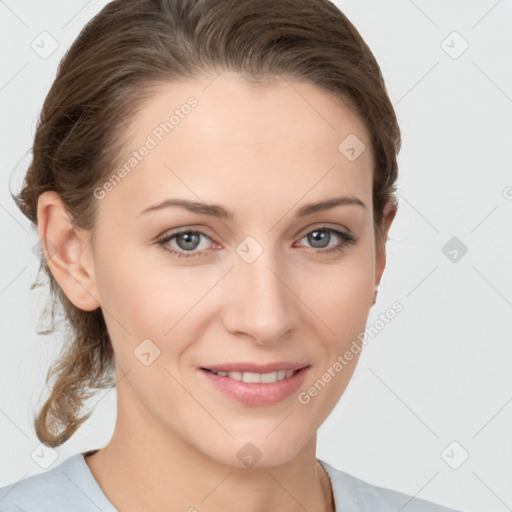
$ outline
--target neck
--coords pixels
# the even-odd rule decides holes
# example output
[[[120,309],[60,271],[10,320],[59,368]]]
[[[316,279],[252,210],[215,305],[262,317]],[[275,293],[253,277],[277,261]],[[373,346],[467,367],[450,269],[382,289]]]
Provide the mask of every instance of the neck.
[[[224,464],[210,457],[167,428],[145,409],[135,397],[128,397],[118,391],[118,414],[114,433],[109,444],[94,454],[86,457],[86,463],[108,499],[120,511],[150,510],[156,512],[172,510],[194,511],[198,510],[259,512],[263,510],[279,510],[285,512],[333,512],[334,508],[330,479],[316,458],[316,435],[309,439],[293,459],[282,464],[262,467],[240,468]]]

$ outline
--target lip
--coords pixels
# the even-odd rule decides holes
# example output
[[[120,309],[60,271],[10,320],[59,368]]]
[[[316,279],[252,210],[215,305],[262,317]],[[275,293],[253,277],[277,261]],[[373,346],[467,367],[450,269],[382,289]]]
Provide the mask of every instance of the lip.
[[[287,369],[297,369],[297,371],[290,377],[273,383],[248,383],[229,378],[230,377],[217,375],[204,368],[198,368],[198,372],[206,378],[209,383],[229,397],[245,405],[252,406],[264,406],[279,403],[298,391],[311,367],[310,366],[298,365],[300,369],[291,367]],[[281,362],[281,367],[274,364],[260,366],[252,364],[244,365],[242,364],[232,365],[233,369],[227,371],[254,371],[257,373],[266,373],[286,368],[286,364],[283,366]],[[217,370],[214,367],[208,368],[216,371],[226,371],[219,366]],[[239,368],[247,368],[248,366],[254,369],[252,370],[239,370]],[[231,365],[222,365],[223,368],[229,368]],[[253,368],[261,368],[258,370]],[[268,370],[268,368],[275,368]]]
[[[294,362],[286,361],[282,361],[261,365],[249,362],[228,363],[215,365],[210,365],[201,368],[217,371],[231,372],[234,371],[260,373],[268,373],[280,370],[297,370],[310,365],[307,363]]]

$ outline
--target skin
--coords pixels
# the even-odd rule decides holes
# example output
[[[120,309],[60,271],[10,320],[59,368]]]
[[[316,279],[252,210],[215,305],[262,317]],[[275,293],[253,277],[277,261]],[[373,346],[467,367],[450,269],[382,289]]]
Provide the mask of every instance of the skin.
[[[363,123],[341,103],[312,84],[280,79],[263,87],[249,87],[237,74],[224,72],[216,78],[208,75],[189,83],[161,85],[132,122],[126,137],[126,156],[141,146],[154,128],[193,95],[199,104],[112,190],[99,201],[94,246],[90,238],[92,232],[79,229],[70,224],[65,207],[55,191],[42,194],[38,202],[39,236],[51,240],[56,250],[48,265],[71,303],[86,311],[102,307],[116,356],[117,396],[117,423],[110,443],[85,461],[110,501],[121,511],[232,510],[328,511],[334,508],[329,478],[316,459],[316,432],[345,391],[358,361],[358,354],[307,404],[300,404],[296,394],[271,406],[247,406],[217,391],[196,368],[226,362],[251,361],[263,364],[276,361],[304,361],[312,365],[299,391],[307,390],[349,347],[365,327],[385,265],[385,245],[375,245],[372,203],[372,153],[369,133]],[[214,218],[173,207],[136,217],[144,209],[169,197],[222,205],[235,213],[232,220]],[[157,243],[157,237],[186,226],[205,234],[193,250],[203,256],[177,258]],[[330,255],[309,233],[323,225],[353,234],[358,241]],[[366,206],[344,205],[296,219],[295,211],[305,204],[345,195],[358,197]],[[367,149],[351,162],[337,148],[348,134],[357,134]],[[148,338],[160,349],[160,355],[147,367],[133,354],[141,341]],[[263,253],[250,265],[235,250],[250,235],[262,246]],[[249,441],[263,454],[256,465],[248,469],[236,454]],[[396,207],[387,205],[382,226],[385,236],[395,215]],[[183,238],[176,237],[166,245],[181,253],[187,251]],[[343,242],[332,232],[327,249]]]

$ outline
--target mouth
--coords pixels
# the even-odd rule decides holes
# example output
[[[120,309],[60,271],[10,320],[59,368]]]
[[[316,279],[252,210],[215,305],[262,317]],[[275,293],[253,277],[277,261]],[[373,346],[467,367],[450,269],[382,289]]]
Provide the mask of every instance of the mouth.
[[[262,406],[276,404],[290,397],[297,392],[302,385],[311,366],[307,364],[284,364],[272,365],[269,372],[269,366],[259,366],[260,371],[254,371],[255,365],[236,364],[211,367],[210,368],[202,367],[198,368],[199,373],[206,377],[206,381],[224,395],[229,397],[248,406]]]
[[[271,372],[262,373],[258,372],[226,371],[217,371],[206,368],[202,368],[200,369],[222,377],[226,377],[238,381],[248,383],[273,383],[287,379],[291,377],[301,369],[286,369],[288,370],[283,369]]]
[[[293,376],[297,371],[310,366],[308,363],[285,361],[277,361],[277,362],[266,364],[257,364],[248,362],[228,363],[213,365],[199,369],[210,372],[216,375],[247,383],[271,383],[287,379]]]

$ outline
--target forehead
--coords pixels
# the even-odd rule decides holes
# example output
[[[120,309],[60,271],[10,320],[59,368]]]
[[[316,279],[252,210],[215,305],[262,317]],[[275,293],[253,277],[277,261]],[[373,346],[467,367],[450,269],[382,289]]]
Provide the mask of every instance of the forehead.
[[[193,200],[215,198],[215,202],[232,201],[234,196],[248,200],[256,198],[296,203],[306,193],[308,202],[335,190],[360,196],[367,195],[371,190],[373,159],[368,130],[358,117],[340,101],[313,84],[280,78],[265,85],[249,86],[238,74],[224,72],[219,75],[205,76],[192,82],[161,84],[145,102],[131,121],[126,138],[124,159],[119,167],[127,163],[134,151],[139,155],[133,166],[127,165],[123,178],[112,193],[125,207],[141,209],[167,195],[187,197]],[[365,150],[355,159],[346,158],[346,147],[355,145],[358,152],[366,145]]]

